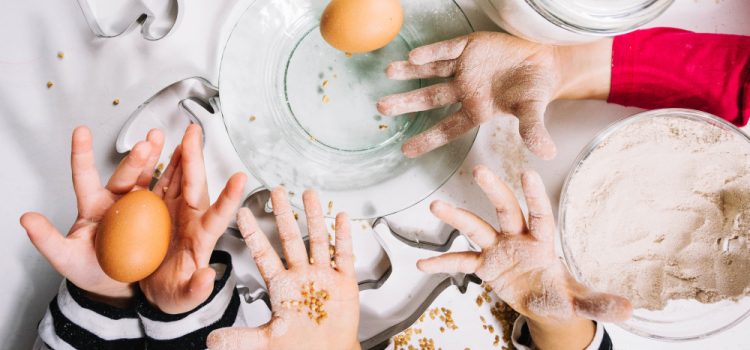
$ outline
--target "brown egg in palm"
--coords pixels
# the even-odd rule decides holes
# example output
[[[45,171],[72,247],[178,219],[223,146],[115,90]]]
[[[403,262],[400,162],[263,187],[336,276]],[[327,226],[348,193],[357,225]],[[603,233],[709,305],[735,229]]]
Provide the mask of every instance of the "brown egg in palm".
[[[148,189],[127,193],[108,209],[98,229],[95,239],[95,247],[97,259],[102,269],[108,276],[117,281],[129,283],[138,281],[148,276],[156,270],[165,258],[171,239],[171,219],[166,205],[162,199]]]
[[[360,53],[374,51],[387,45],[398,35],[404,20],[403,10],[399,0],[332,0],[325,9],[322,15],[320,28],[323,38],[333,47],[346,53]]]

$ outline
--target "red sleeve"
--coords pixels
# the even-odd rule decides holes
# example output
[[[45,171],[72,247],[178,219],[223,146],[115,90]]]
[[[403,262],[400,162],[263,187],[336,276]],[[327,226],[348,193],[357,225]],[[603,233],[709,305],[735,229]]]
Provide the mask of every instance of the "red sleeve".
[[[750,36],[696,33],[670,28],[654,28],[634,32],[616,37],[613,44],[611,89],[608,102],[649,109],[674,107],[696,109],[711,113],[739,125],[746,125],[750,116]]]

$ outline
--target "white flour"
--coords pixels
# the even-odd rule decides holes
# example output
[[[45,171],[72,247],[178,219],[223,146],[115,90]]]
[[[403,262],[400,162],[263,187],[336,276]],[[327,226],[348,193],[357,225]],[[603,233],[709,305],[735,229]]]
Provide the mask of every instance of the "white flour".
[[[750,148],[745,141],[729,132],[693,121],[671,117],[638,121],[617,132],[595,150],[580,168],[569,187],[565,230],[572,255],[587,282],[597,289],[622,295],[630,299],[635,308],[663,309],[669,299],[694,299],[706,303],[742,297],[750,292],[750,254],[748,240],[750,224]]]

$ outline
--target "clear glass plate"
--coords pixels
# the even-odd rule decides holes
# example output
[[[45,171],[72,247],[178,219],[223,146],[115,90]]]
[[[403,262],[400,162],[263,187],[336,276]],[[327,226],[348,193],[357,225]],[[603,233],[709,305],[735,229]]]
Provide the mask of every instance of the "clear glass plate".
[[[750,298],[746,297],[736,301],[726,300],[709,304],[701,303],[695,300],[670,300],[664,309],[655,311],[643,309],[635,309],[631,319],[618,325],[630,332],[647,338],[665,341],[686,341],[702,339],[722,332],[740,323],[750,315]],[[560,240],[566,263],[577,280],[586,285],[586,280],[577,264],[567,240],[566,229],[566,212],[569,186],[581,166],[597,148],[611,136],[629,125],[646,119],[667,117],[674,118],[683,118],[720,128],[734,134],[750,143],[750,138],[730,123],[704,112],[684,109],[661,109],[641,113],[613,124],[595,137],[582,151],[574,163],[562,188],[558,215],[559,221],[558,227]]]
[[[330,204],[328,215],[344,209],[354,218],[370,218],[394,213],[419,202],[441,186],[459,167],[472,145],[477,130],[421,158],[407,160],[399,150],[403,141],[427,128],[451,111],[451,107],[396,117],[379,116],[375,106],[378,98],[432,84],[435,80],[411,81],[392,81],[385,78],[384,70],[389,62],[405,59],[412,48],[470,33],[473,29],[459,6],[453,0],[402,0],[405,18],[404,26],[396,39],[384,48],[371,53],[350,55],[337,51],[325,43],[319,32],[319,19],[327,0],[257,0],[242,15],[230,36],[223,55],[219,79],[222,115],[231,141],[245,165],[267,188],[282,184],[295,194],[291,198],[294,205],[301,208],[301,193],[306,188],[318,188],[323,201]]]

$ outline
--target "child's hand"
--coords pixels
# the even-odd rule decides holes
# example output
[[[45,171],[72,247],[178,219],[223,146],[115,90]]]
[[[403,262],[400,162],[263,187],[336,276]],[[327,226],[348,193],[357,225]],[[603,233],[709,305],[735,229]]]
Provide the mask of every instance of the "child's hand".
[[[181,145],[177,147],[164,174],[154,188],[154,192],[162,197],[167,204],[173,224],[173,232],[172,241],[164,261],[154,273],[140,282],[140,287],[148,301],[165,313],[175,314],[190,311],[205,301],[210,295],[214,286],[215,272],[208,264],[217,239],[222,235],[240,203],[246,176],[240,172],[231,177],[216,202],[210,206],[207,187],[202,147],[202,134],[199,126],[192,125],[187,128]]]
[[[514,116],[518,118],[520,135],[529,149],[543,159],[555,158],[556,148],[544,124],[544,114],[549,102],[557,98],[606,98],[609,91],[611,44],[606,42],[561,48],[534,43],[502,33],[478,32],[461,37],[417,48],[410,52],[408,61],[394,62],[388,66],[386,73],[389,79],[405,80],[441,77],[453,77],[452,81],[433,85],[410,92],[384,97],[378,103],[378,109],[383,115],[391,116],[432,109],[461,102],[462,108],[423,133],[416,136],[404,143],[402,150],[407,157],[417,157],[449,142],[482,123],[496,116]]]
[[[207,345],[211,349],[359,349],[357,334],[359,315],[358,287],[355,278],[350,227],[346,214],[340,212],[336,218],[336,242],[334,260],[330,257],[328,236],[318,196],[314,191],[305,191],[303,198],[309,228],[310,248],[309,259],[284,188],[274,188],[271,197],[288,269],[284,266],[249,210],[243,207],[238,214],[238,225],[268,288],[271,300],[273,315],[269,323],[258,328],[227,328],[214,331],[209,335]]]
[[[428,273],[474,273],[491,286],[500,298],[529,319],[532,335],[537,346],[545,340],[534,334],[535,325],[566,325],[581,319],[590,319],[604,321],[623,321],[630,317],[631,305],[627,299],[614,295],[594,292],[576,281],[555,254],[554,247],[555,223],[549,200],[540,177],[536,172],[525,172],[522,177],[522,184],[529,212],[527,221],[511,190],[496,176],[483,166],[475,168],[474,178],[495,207],[497,212],[500,229],[496,231],[490,224],[473,214],[440,201],[432,202],[431,210],[438,218],[456,228],[469,237],[481,248],[481,252],[446,253],[440,256],[419,261],[418,268]],[[587,338],[583,347],[592,339]]]
[[[37,249],[51,264],[58,272],[78,287],[88,292],[91,298],[118,306],[123,306],[133,294],[132,285],[113,280],[104,273],[97,260],[94,245],[97,228],[106,211],[123,195],[134,190],[147,189],[152,178],[155,165],[163,147],[164,138],[160,130],[152,130],[147,134],[147,139],[136,144],[131,151],[121,162],[109,180],[106,186],[102,187],[94,161],[91,132],[85,127],[80,127],[74,130],[72,139],[71,162],[73,185],[77,200],[78,217],[65,238],[43,215],[32,212],[24,214],[21,218],[21,224],[26,230],[30,239]]]

